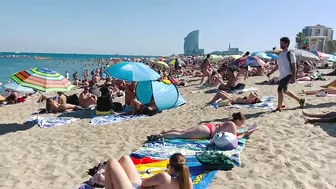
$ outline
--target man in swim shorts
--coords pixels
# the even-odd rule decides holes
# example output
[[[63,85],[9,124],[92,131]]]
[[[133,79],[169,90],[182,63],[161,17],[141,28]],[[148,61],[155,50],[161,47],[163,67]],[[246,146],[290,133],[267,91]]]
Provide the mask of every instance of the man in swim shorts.
[[[269,78],[275,71],[279,70],[280,75],[279,78],[280,78],[277,91],[278,91],[278,105],[275,111],[279,111],[280,112],[282,111],[283,99],[283,94],[285,94],[294,99],[299,103],[301,108],[303,108],[305,101],[305,99],[301,99],[298,97],[292,92],[288,90],[288,86],[291,80],[295,78],[296,74],[296,61],[295,54],[292,52],[288,50],[290,43],[290,41],[288,37],[284,37],[280,39],[280,46],[283,51],[280,54],[278,58],[278,64],[274,67],[272,71],[267,74]]]

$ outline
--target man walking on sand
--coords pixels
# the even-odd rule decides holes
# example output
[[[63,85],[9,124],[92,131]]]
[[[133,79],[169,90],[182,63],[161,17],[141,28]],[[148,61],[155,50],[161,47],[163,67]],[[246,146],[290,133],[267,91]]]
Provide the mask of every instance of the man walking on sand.
[[[275,71],[279,70],[279,84],[277,89],[278,93],[278,105],[275,111],[275,112],[279,111],[280,112],[282,111],[283,99],[284,94],[285,94],[294,99],[299,103],[302,109],[305,103],[305,99],[301,99],[298,97],[292,92],[288,90],[288,84],[289,84],[291,80],[295,81],[296,73],[296,61],[295,54],[292,52],[288,50],[290,43],[290,41],[288,37],[284,37],[280,39],[280,46],[282,50],[278,58],[278,62],[277,64],[272,71],[267,74],[268,77],[274,73]]]

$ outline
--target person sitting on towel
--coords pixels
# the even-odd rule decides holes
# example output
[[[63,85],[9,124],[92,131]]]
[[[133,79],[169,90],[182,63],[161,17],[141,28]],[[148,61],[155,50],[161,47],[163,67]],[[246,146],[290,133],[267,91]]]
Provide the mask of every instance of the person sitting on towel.
[[[131,110],[127,112],[118,112],[120,113],[114,112],[114,114],[119,115],[141,115],[139,114],[148,115],[153,115],[157,113],[157,108],[155,102],[152,97],[150,103],[146,104],[142,104],[141,102],[136,99],[133,99],[131,102]]]
[[[229,68],[227,72],[228,78],[227,84],[221,83],[218,88],[220,90],[226,90],[224,91],[234,90],[236,86],[237,77],[236,76],[234,72],[235,70],[233,68]]]
[[[84,108],[88,108],[91,105],[97,104],[97,96],[96,96],[93,94],[89,93],[90,87],[84,87],[84,91],[80,94],[79,99],[79,105]]]
[[[209,105],[214,103],[218,101],[219,99],[226,100],[227,98],[228,102],[227,105],[229,106],[235,104],[254,104],[259,103],[261,102],[261,98],[257,92],[250,93],[248,97],[242,97],[234,98],[229,94],[224,91],[219,91],[210,102],[208,102]]]
[[[52,98],[48,98],[46,102],[46,110],[47,112],[58,113],[62,112],[67,111],[79,110],[83,108],[82,107],[70,104],[64,103],[66,104],[61,104],[57,102],[57,101]]]
[[[253,133],[253,131],[247,131],[240,133],[238,132],[238,128],[242,127],[244,125],[245,121],[245,117],[241,112],[237,112],[232,114],[232,118],[227,120],[222,124],[218,124],[214,125],[207,123],[208,124],[203,124],[199,126],[186,129],[174,129],[166,131],[162,131],[159,135],[153,135],[148,137],[148,139],[153,138],[152,140],[154,140],[160,138],[170,138],[191,139],[207,138],[211,138],[216,134],[214,133],[223,132],[228,132],[233,134],[237,136],[238,139],[245,137],[247,137]]]
[[[158,173],[153,176],[142,181],[138,172],[136,169],[134,164],[129,156],[122,156],[119,160],[115,159],[109,159],[107,162],[104,174],[104,181],[105,189],[139,189],[143,188],[154,189],[158,188],[163,189],[192,189],[193,186],[188,167],[186,164],[186,159],[183,155],[179,153],[175,153],[169,158],[169,162],[167,165],[167,171],[163,171]]]
[[[100,89],[101,95],[102,96],[98,97],[97,102],[96,111],[101,112],[110,112],[112,111],[113,105],[111,98],[111,94],[110,90],[106,87],[103,87]]]

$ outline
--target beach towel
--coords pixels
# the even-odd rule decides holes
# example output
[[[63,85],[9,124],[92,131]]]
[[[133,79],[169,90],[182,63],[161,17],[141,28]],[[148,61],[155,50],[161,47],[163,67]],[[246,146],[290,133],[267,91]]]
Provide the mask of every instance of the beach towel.
[[[108,115],[106,116],[97,116],[92,119],[90,123],[91,126],[94,126],[103,125],[115,123],[131,120],[135,120],[140,118],[147,117],[144,115]]]
[[[189,169],[190,175],[192,181],[194,186],[193,188],[196,189],[203,189],[207,188],[217,171],[210,171],[208,170],[198,162],[196,161],[191,161],[186,163]],[[154,175],[163,171],[166,171],[167,165],[169,162],[169,160],[162,160],[164,161],[150,163],[146,164],[140,164],[136,165],[136,168],[140,175],[141,179],[145,179],[153,176]]]
[[[34,116],[30,118],[24,123],[27,124],[37,124],[39,127],[44,128],[52,128],[52,127],[65,125],[76,121],[80,119],[76,118],[70,117],[62,117],[50,118],[46,118],[39,116]]]
[[[210,144],[210,140],[204,139],[165,139],[161,141],[153,141],[144,143],[143,147],[141,147],[137,150],[131,153],[131,157],[135,158],[139,158],[148,157],[156,159],[169,159],[170,156],[175,153],[180,153],[187,157],[187,161],[194,160],[191,158],[194,158],[201,153],[206,152],[204,151],[211,153],[215,152],[224,155],[230,159],[236,166],[241,166],[240,157],[240,153],[245,146],[246,139],[240,139],[238,144],[238,148],[234,149],[235,150],[223,151],[219,150],[216,146]]]
[[[224,106],[227,108],[237,108],[254,109],[265,109],[267,110],[274,109],[274,103],[275,97],[273,96],[266,96],[262,98],[260,103],[252,104],[235,104],[228,106]],[[221,101],[221,100],[209,105],[209,107],[216,108],[216,109],[220,107]]]

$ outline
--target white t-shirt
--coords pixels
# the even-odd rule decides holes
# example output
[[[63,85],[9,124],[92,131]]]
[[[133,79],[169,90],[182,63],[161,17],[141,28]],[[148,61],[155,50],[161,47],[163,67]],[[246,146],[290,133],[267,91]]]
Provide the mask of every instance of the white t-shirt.
[[[278,59],[278,64],[279,74],[280,72],[279,78],[280,80],[292,73],[290,65],[295,63],[296,63],[296,60],[295,55],[291,50],[290,53],[291,64],[289,62],[287,56],[288,51],[282,51],[279,56]]]
[[[66,75],[66,78],[69,79],[69,73],[67,71]]]

